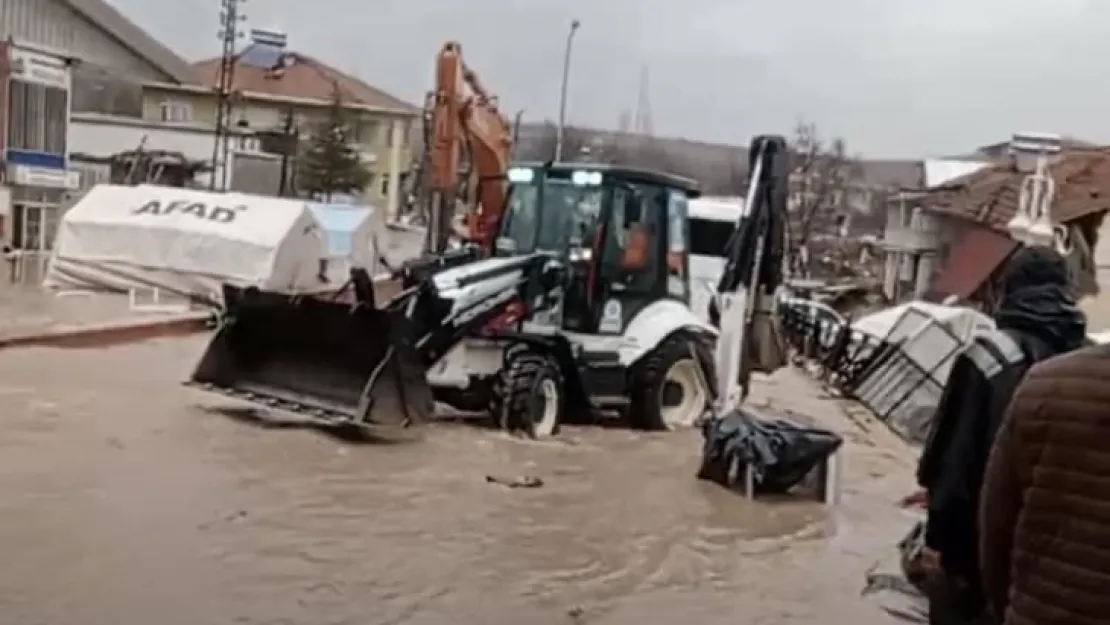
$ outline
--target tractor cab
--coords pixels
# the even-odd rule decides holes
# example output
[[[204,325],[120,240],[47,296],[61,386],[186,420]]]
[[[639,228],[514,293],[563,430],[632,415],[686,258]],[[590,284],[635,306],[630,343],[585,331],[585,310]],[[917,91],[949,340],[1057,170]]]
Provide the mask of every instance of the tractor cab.
[[[564,256],[571,273],[558,323],[565,330],[589,334],[621,334],[637,313],[658,300],[673,299],[689,305],[690,294],[687,213],[688,200],[700,194],[695,182],[677,176],[619,166],[576,163],[513,166],[508,173],[510,189],[494,253],[501,256],[547,251]]]

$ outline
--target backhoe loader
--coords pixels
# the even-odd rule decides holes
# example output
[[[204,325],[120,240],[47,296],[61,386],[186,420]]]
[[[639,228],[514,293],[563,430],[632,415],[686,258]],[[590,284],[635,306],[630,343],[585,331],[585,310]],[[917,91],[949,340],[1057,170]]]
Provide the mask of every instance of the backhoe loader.
[[[712,349],[716,331],[689,308],[687,200],[699,193],[694,182],[666,174],[616,166],[544,163],[511,167],[508,173],[508,193],[491,256],[478,246],[466,246],[400,268],[404,291],[381,306],[364,271],[353,275],[354,304],[227,287],[221,325],[192,376],[191,384],[271,408],[295,412],[326,425],[363,428],[371,433],[410,426],[430,418],[436,398],[464,408],[485,408],[498,426],[537,437],[555,433],[565,416],[592,417],[616,412],[643,428],[660,429],[695,423],[715,397]]]

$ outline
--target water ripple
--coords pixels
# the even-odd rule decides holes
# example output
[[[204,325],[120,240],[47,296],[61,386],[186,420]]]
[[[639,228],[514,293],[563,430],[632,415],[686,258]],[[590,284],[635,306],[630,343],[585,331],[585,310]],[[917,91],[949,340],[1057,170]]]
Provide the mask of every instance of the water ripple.
[[[698,444],[694,433],[659,435],[594,428],[571,429],[560,443],[535,444],[464,426],[434,427],[420,444],[354,448],[305,431],[255,429],[213,413],[213,401],[177,385],[199,353],[199,342],[175,340],[93,351],[25,350],[0,354],[0,400],[5,406],[5,432],[0,438],[0,517],[5,566],[0,568],[0,604],[10,622],[52,625],[87,622],[143,625],[321,623],[439,625],[446,622],[518,625],[526,623],[734,622],[744,596],[758,602],[760,614],[800,623],[839,613],[847,624],[875,614],[852,603],[856,590],[839,570],[796,591],[799,576],[813,575],[811,558],[825,557],[817,546],[836,528],[824,508],[811,502],[754,503],[693,479]],[[508,489],[486,482],[485,476],[537,475],[546,482],[541,489]],[[854,556],[846,564],[862,571],[868,562]],[[805,607],[821,600],[835,612]]]

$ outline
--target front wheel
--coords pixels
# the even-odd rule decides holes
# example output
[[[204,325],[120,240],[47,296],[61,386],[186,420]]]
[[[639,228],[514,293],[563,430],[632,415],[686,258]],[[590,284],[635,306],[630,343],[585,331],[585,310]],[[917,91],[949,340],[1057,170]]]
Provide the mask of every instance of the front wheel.
[[[521,432],[530,438],[537,439],[553,436],[559,431],[566,401],[564,383],[558,364],[551,356],[533,351],[523,351],[510,356],[503,372],[494,415],[502,429],[511,432]]]
[[[710,394],[703,381],[700,365],[694,355],[696,350],[708,349],[696,337],[686,332],[678,332],[663,341],[639,363],[630,378],[632,402],[629,413],[631,423],[636,427],[647,430],[672,430],[695,425],[704,414],[711,400]]]

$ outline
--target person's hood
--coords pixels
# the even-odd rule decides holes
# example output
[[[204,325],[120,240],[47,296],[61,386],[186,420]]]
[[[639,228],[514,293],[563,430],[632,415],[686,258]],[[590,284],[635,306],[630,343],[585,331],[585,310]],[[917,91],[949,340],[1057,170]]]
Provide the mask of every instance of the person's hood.
[[[1047,247],[1023,247],[1014,254],[1006,265],[1002,278],[1002,299],[995,317],[999,329],[1010,329],[1033,336],[1049,345],[1057,354],[1083,346],[1086,340],[1086,319],[1070,289],[1067,263],[1063,256]]]

